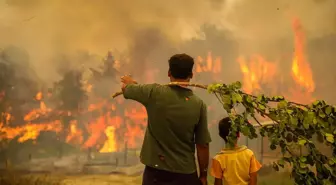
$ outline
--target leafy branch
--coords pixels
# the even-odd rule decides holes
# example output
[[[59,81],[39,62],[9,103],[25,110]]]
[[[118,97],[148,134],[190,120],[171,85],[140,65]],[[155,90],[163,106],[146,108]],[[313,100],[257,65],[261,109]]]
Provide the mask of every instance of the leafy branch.
[[[181,85],[197,87],[208,90],[209,93],[215,94],[232,121],[232,130],[228,137],[228,141],[230,145],[234,145],[236,138],[236,132],[240,132],[250,139],[255,139],[260,135],[262,137],[267,137],[270,143],[270,149],[274,150],[280,148],[283,155],[281,159],[273,163],[274,170],[279,170],[279,167],[284,168],[287,163],[292,169],[291,175],[296,184],[326,185],[336,181],[336,144],[335,140],[336,134],[336,107],[328,104],[324,101],[316,101],[311,104],[306,105],[293,102],[287,100],[282,96],[276,96],[270,97],[263,95],[256,96],[245,93],[241,90],[242,85],[239,81],[231,84],[212,84],[207,86],[198,84],[180,83],[171,83],[166,85]],[[317,142],[324,145],[331,150],[331,154],[321,153],[316,146]],[[271,120],[274,124],[263,124],[260,120],[261,116],[265,119]],[[257,124],[259,128],[259,134],[257,132],[257,128],[252,124],[250,120],[254,120]],[[122,94],[122,92],[117,92],[112,97],[114,98]],[[300,152],[294,152],[296,148],[300,148]]]
[[[324,101],[316,101],[311,104],[307,105],[300,104],[288,101],[282,96],[268,97],[264,95],[255,96],[242,92],[240,81],[229,85],[223,84],[213,84],[208,86],[208,91],[211,93],[219,94],[221,98],[221,102],[224,108],[228,113],[231,120],[233,122],[232,131],[228,137],[228,142],[233,145],[236,137],[235,132],[238,131],[247,137],[253,139],[258,137],[256,128],[249,124],[251,119],[257,122],[260,127],[259,134],[263,137],[268,137],[270,144],[270,148],[273,150],[280,147],[283,156],[279,161],[274,162],[273,166],[277,171],[280,167],[284,167],[286,163],[290,165],[292,169],[292,176],[296,184],[334,184],[331,182],[336,182],[336,145],[335,141],[336,131],[336,107],[329,105]],[[325,154],[319,151],[315,145],[316,138],[320,144],[321,143],[327,146],[333,153],[329,155]],[[263,126],[257,118],[263,117],[272,121],[273,124]],[[296,153],[291,149],[300,148],[307,152],[303,152]],[[242,113],[238,114],[234,110],[240,105]],[[317,175],[313,172],[312,168],[316,169]]]

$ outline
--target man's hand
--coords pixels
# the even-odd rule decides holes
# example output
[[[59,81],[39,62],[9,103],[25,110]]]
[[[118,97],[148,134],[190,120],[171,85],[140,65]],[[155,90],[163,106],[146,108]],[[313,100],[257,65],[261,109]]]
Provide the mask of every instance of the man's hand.
[[[207,176],[201,176],[200,178],[199,176],[200,182],[201,180],[201,185],[207,185]]]
[[[197,154],[198,162],[199,166],[200,176],[199,178],[202,184],[203,185],[207,185],[207,172],[209,160],[209,144],[199,145],[201,144],[196,144]]]
[[[126,75],[121,77],[121,82],[126,85],[131,84],[136,84],[138,83],[134,80],[133,79],[131,76],[132,75]]]

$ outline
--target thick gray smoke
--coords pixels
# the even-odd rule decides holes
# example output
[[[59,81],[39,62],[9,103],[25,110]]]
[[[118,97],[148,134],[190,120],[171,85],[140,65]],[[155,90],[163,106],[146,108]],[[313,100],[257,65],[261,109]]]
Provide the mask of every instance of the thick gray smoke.
[[[97,0],[93,1],[75,0],[0,0],[0,48],[11,44],[26,49],[30,56],[30,61],[34,67],[38,71],[38,75],[44,79],[54,79],[56,65],[54,57],[65,53],[72,54],[80,50],[89,51],[94,54],[103,55],[110,49],[117,49],[121,51],[129,51],[133,60],[138,59],[141,63],[160,44],[163,38],[165,44],[171,46],[165,48],[179,48],[179,44],[191,38],[207,39],[200,29],[204,24],[213,24],[219,29],[232,31],[233,38],[239,45],[239,52],[244,53],[257,48],[267,51],[272,40],[283,38],[292,38],[292,31],[290,27],[291,17],[296,16],[301,19],[309,36],[318,37],[335,32],[335,18],[336,0],[276,0],[272,1],[266,0],[251,1],[245,0],[172,0],[168,1],[146,0]],[[167,61],[166,57],[161,60]],[[79,65],[77,61],[74,65]],[[144,33],[149,30],[148,34]]]

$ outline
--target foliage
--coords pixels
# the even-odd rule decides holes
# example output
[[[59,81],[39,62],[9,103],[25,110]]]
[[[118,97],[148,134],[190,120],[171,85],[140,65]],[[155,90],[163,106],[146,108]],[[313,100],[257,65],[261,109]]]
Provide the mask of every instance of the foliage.
[[[336,182],[336,144],[335,140],[336,134],[336,107],[328,104],[324,101],[316,101],[309,105],[304,105],[288,101],[281,96],[268,97],[264,95],[254,96],[241,91],[241,83],[237,82],[229,85],[223,84],[214,84],[208,86],[208,91],[216,95],[226,111],[227,111],[233,124],[232,129],[228,137],[229,144],[232,146],[236,140],[236,136],[235,132],[239,131],[248,138],[253,139],[258,137],[257,129],[248,121],[252,119],[260,126],[260,136],[269,138],[270,144],[270,148],[273,150],[280,148],[283,154],[283,158],[273,164],[274,169],[279,170],[279,167],[283,167],[287,164],[291,165],[292,171],[291,175],[296,184],[334,184],[331,182]],[[313,141],[316,136],[318,141],[329,147],[332,152],[330,156],[319,151]],[[261,116],[267,118],[274,122],[270,125],[262,125],[257,117]],[[301,147],[305,152],[297,153],[291,152],[294,147]],[[313,172],[312,168],[316,169],[317,175]],[[241,113],[236,112],[242,109]]]

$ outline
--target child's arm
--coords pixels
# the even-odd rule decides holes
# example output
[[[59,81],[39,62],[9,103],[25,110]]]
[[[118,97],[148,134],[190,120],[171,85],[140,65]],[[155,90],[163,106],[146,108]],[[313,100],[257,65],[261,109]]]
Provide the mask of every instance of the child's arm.
[[[260,169],[262,166],[257,160],[254,155],[252,155],[250,165],[250,180],[249,185],[257,185],[257,173]]]
[[[219,161],[215,159],[212,159],[211,172],[210,170],[211,176],[213,176],[215,178],[214,185],[222,185],[223,170],[222,169],[221,165]]]
[[[223,185],[222,180],[222,179],[215,178],[214,185]]]
[[[250,180],[249,185],[257,185],[257,172],[253,172],[255,173],[250,173]]]

